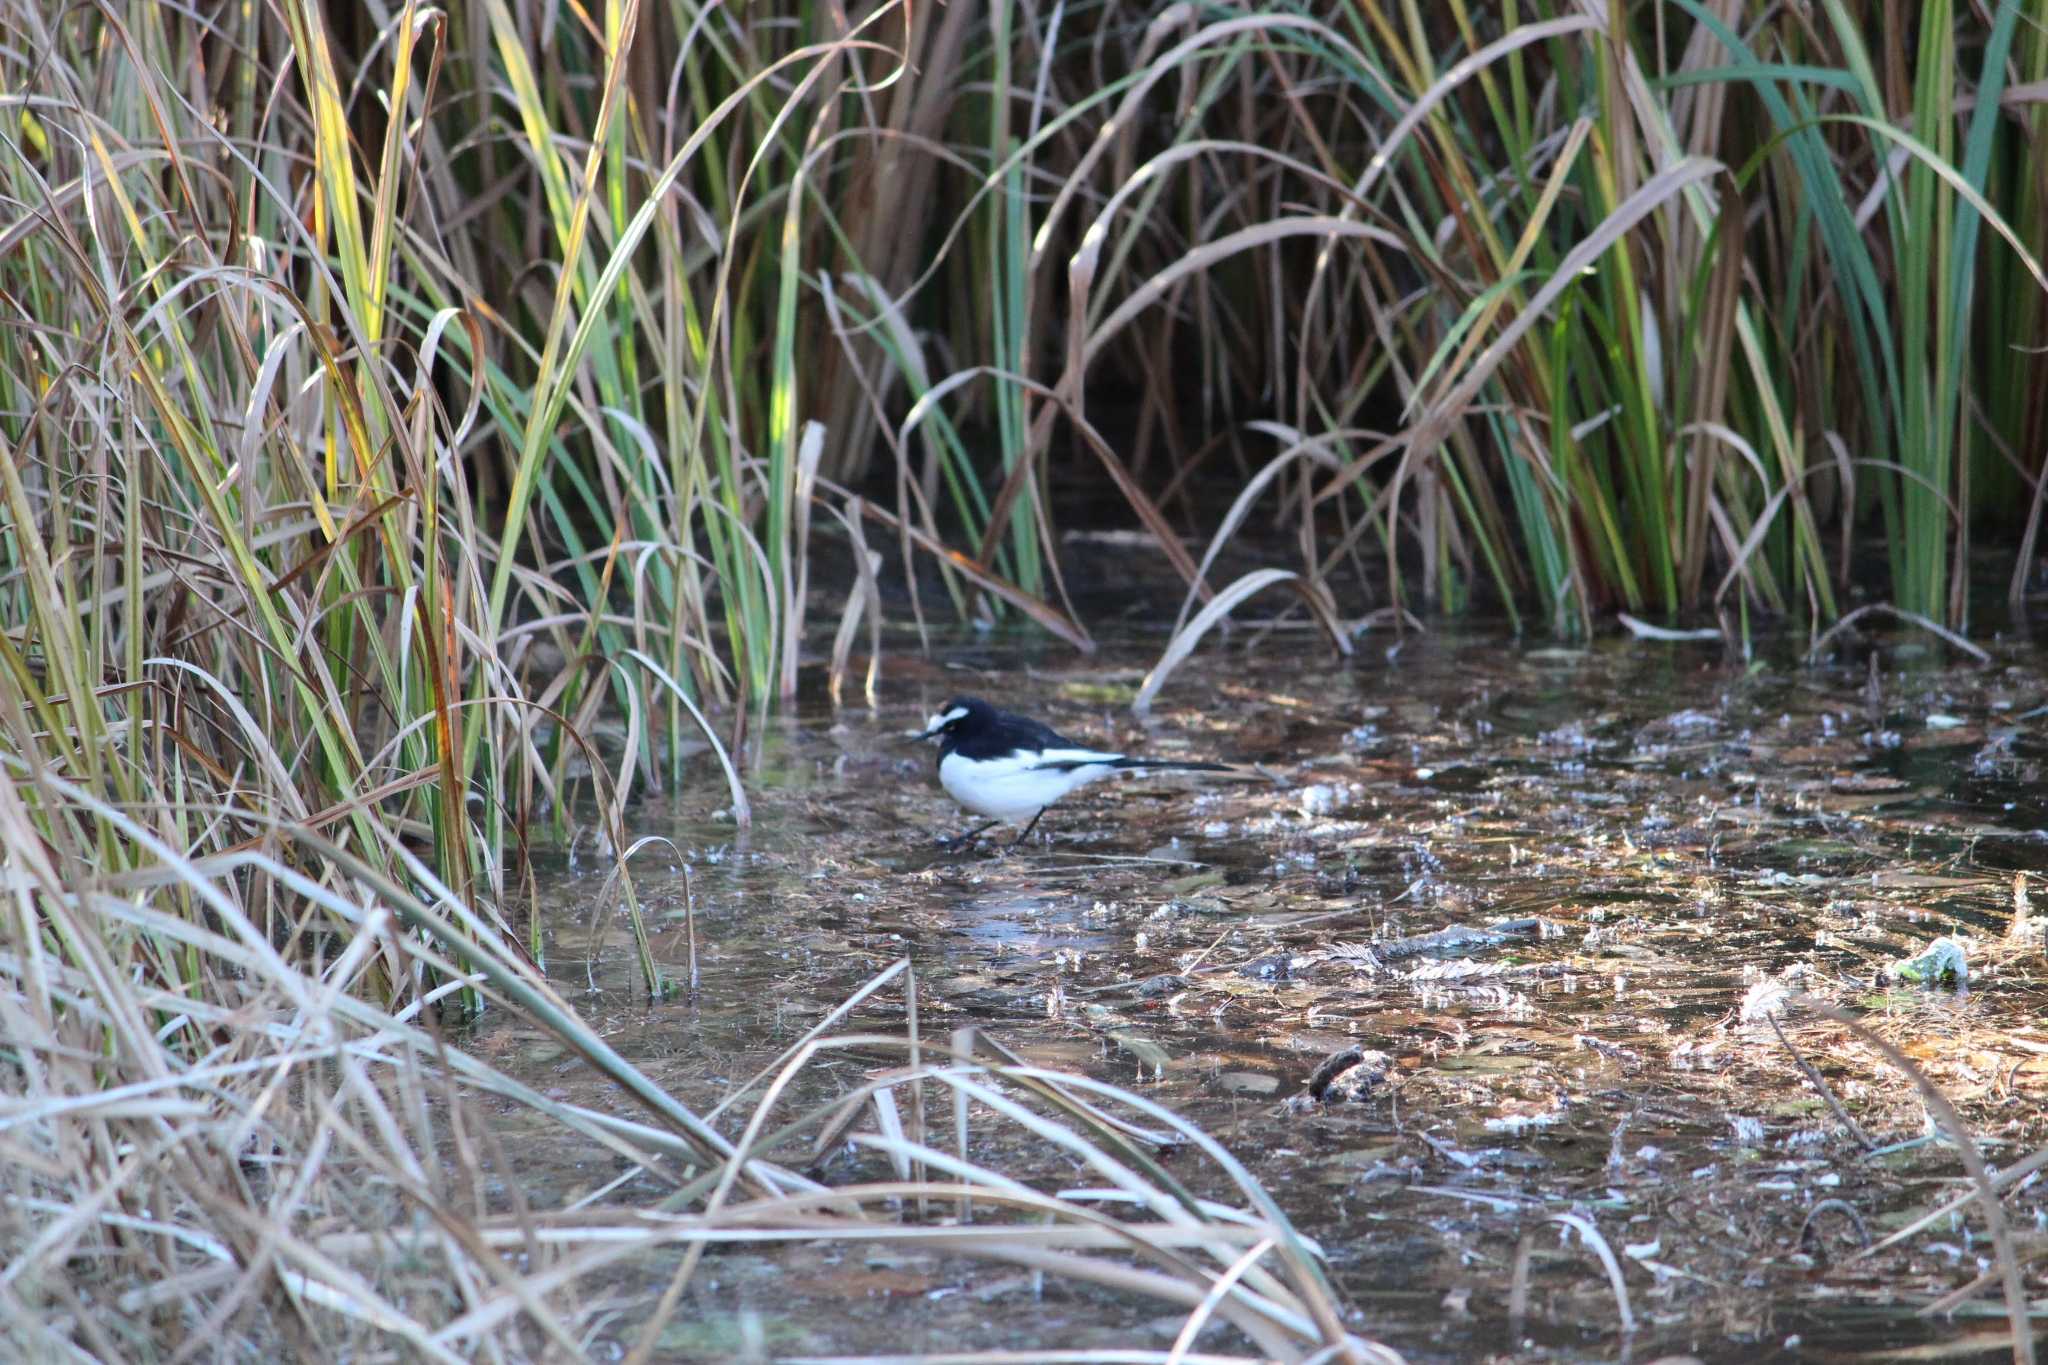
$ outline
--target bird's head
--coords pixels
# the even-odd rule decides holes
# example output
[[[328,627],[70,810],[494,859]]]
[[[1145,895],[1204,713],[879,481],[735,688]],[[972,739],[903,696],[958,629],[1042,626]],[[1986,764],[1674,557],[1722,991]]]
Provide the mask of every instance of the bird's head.
[[[918,740],[928,740],[959,733],[963,729],[984,721],[993,714],[993,708],[982,699],[962,696],[952,699],[927,721],[926,728],[914,736]]]

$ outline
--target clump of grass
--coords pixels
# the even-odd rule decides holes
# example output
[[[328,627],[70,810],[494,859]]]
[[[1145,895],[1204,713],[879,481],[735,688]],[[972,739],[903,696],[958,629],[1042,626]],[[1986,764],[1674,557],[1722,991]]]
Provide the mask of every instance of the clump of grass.
[[[1738,34],[1706,7],[1684,4],[1563,12],[1454,6],[1401,20],[1381,6],[1168,16],[1148,25],[1114,8],[1036,41],[1055,50],[1034,89],[1009,98],[1041,128],[984,188],[1008,193],[1010,170],[1028,165],[1048,188],[1026,206],[1034,300],[1065,290],[1061,349],[1024,449],[1042,470],[1062,421],[1092,450],[1101,394],[1136,384],[1140,451],[1194,417],[1281,439],[1286,479],[1252,478],[1293,510],[1305,584],[1318,591],[1347,563],[1403,601],[1460,610],[1484,587],[1513,614],[1530,598],[1556,628],[1583,632],[1614,609],[1664,620],[1711,611],[1835,614],[1855,533],[1881,524],[1896,606],[1955,628],[1966,625],[1963,565],[1973,523],[2017,526],[2014,478],[2034,482],[2039,385],[2014,381],[2047,280],[2024,226],[2039,215],[2040,187],[2008,170],[2032,146],[2034,119],[2000,112],[2007,84],[2042,56],[2015,8],[1925,10],[1910,31],[1831,5],[1818,25],[1780,14]],[[1117,451],[1100,451],[1112,478],[1200,600],[1214,591]],[[1121,73],[1041,119],[1038,94],[1095,63]],[[1023,486],[1011,461],[997,515]],[[1980,374],[2003,376],[1995,402]]]
[[[904,963],[869,984],[712,1115],[694,1114],[629,1064],[559,998],[531,963],[395,840],[384,852],[398,879],[303,826],[267,825],[265,850],[193,859],[163,846],[140,821],[56,776],[0,767],[0,815],[22,906],[0,931],[0,1015],[8,1040],[0,1127],[0,1219],[10,1251],[0,1272],[0,1335],[10,1356],[132,1358],[231,1342],[231,1353],[317,1359],[400,1349],[431,1359],[579,1357],[605,1336],[644,1354],[659,1337],[706,1248],[881,1239],[1029,1267],[1187,1309],[1189,1342],[1211,1317],[1236,1326],[1264,1358],[1393,1359],[1344,1331],[1316,1258],[1271,1199],[1213,1140],[1136,1095],[1021,1063],[985,1042],[834,1033],[861,1004],[885,989],[913,991]],[[634,1119],[551,1100],[450,1044],[436,1027],[437,1005],[464,989],[521,1014],[580,1055],[643,1112]],[[611,1152],[626,1174],[568,1208],[530,1180],[530,1155],[571,1146]],[[896,1054],[901,1063],[824,1104],[791,1113],[784,1103],[813,1059],[848,1052]],[[1016,1160],[1020,1142],[1090,1170],[1104,1188],[1056,1193],[1019,1181],[977,1158],[983,1148]],[[620,1330],[598,1287],[685,1250],[656,1308]],[[1218,1168],[1238,1203],[1198,1198],[1151,1153],[1166,1145],[1190,1145]],[[828,1184],[802,1170],[842,1148],[871,1155],[855,1180]],[[258,892],[304,927],[280,948],[249,915]],[[399,1007],[378,1003],[379,978],[443,983]],[[948,1131],[926,1130],[926,1104],[936,1096],[954,1119]],[[298,870],[311,861],[350,878],[346,892]],[[114,846],[131,852],[118,872],[99,865]]]

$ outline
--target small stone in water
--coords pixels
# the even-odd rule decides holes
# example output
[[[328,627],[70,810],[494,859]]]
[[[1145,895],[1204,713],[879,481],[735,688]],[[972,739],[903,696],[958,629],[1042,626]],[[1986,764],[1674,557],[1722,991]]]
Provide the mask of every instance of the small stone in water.
[[[1218,1083],[1223,1089],[1240,1093],[1259,1094],[1273,1094],[1279,1089],[1279,1080],[1269,1074],[1247,1071],[1226,1072],[1218,1077]]]
[[[1159,974],[1144,979],[1136,983],[1133,989],[1136,996],[1141,999],[1151,999],[1169,994],[1187,987],[1189,983],[1185,977],[1172,974]]]
[[[1298,807],[1304,815],[1315,817],[1328,815],[1355,801],[1357,790],[1353,784],[1343,783],[1317,783],[1302,789],[1297,798]]]
[[[1315,1102],[1326,1104],[1360,1103],[1366,1101],[1384,1080],[1391,1064],[1387,1054],[1354,1046],[1334,1053],[1318,1066],[1309,1079],[1307,1089],[1308,1097]]]
[[[1293,976],[1293,960],[1290,954],[1278,953],[1248,962],[1239,967],[1240,974],[1260,980],[1282,980]]]

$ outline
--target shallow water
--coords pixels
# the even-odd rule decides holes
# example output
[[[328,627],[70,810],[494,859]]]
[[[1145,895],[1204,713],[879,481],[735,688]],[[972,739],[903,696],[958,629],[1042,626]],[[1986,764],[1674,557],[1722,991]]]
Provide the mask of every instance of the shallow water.
[[[1959,1108],[1996,1168],[2048,1144],[2048,1039],[2041,940],[2011,928],[2017,876],[2048,868],[2048,790],[2040,781],[2048,672],[2038,649],[2008,645],[1990,667],[1952,667],[1916,641],[1889,639],[1824,668],[1746,667],[1714,646],[1611,642],[1571,649],[1441,631],[1332,660],[1307,637],[1212,647],[1176,675],[1147,727],[1127,707],[1157,642],[1108,647],[1092,660],[1032,640],[966,640],[925,661],[905,648],[888,658],[880,709],[830,707],[820,684],[759,743],[753,829],[734,830],[709,766],[634,812],[632,833],[665,835],[692,869],[699,977],[695,993],[648,1005],[620,914],[592,923],[597,860],[556,857],[543,867],[541,913],[553,979],[621,1051],[702,1113],[883,967],[912,960],[927,1032],[976,1023],[1025,1056],[1138,1087],[1227,1143],[1325,1249],[1362,1332],[1420,1359],[1729,1359],[2010,1358],[1996,1280],[1951,1319],[1915,1311],[1992,1266],[1980,1216],[1951,1219],[1858,1262],[1848,1217],[1822,1201],[1843,1201],[1878,1237],[1963,1187],[1955,1151],[1932,1141],[1914,1085],[1834,1022],[1791,1013],[1779,1025],[1879,1153],[1846,1131],[1746,995],[1787,968],[1905,1049]],[[713,1256],[664,1347],[674,1358],[1013,1347],[1168,1346],[1180,1316],[954,1257],[808,1249]],[[1087,790],[1046,816],[1044,837],[1007,856],[936,849],[932,836],[965,826],[932,777],[931,754],[898,739],[956,691],[986,694],[1088,742],[1238,762],[1264,776],[1208,783],[1160,778]],[[502,1018],[481,1024],[477,1042],[514,1075],[587,1103],[625,1107],[550,1042]],[[634,871],[664,971],[687,978],[684,880],[662,852],[645,851]],[[1387,1077],[1355,1103],[1317,1104],[1302,1093],[1322,1059],[1353,1044],[1386,1054]],[[1880,970],[1944,934],[1961,938],[1971,963],[1968,989],[1876,984]],[[530,1200],[542,1207],[603,1184],[617,1168],[536,1140]],[[1402,955],[1390,940],[1509,918],[1537,919],[1538,932],[1451,955]],[[1590,1219],[1621,1261],[1639,1327],[1624,1336],[1599,1258],[1544,1218],[1569,1211]],[[2022,1260],[2048,1248],[2048,1196],[2031,1184],[2005,1203]],[[1529,1314],[1508,1321],[1510,1270],[1522,1235],[1534,1234]],[[902,1028],[900,992],[857,1015],[864,1026]],[[861,1061],[818,1067],[807,1084],[859,1077]]]

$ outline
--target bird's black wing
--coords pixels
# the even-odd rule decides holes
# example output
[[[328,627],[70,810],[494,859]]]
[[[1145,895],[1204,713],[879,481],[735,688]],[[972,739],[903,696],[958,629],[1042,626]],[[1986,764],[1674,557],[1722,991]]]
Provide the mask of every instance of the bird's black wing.
[[[1092,747],[1061,735],[1043,722],[1016,713],[996,711],[984,725],[953,742],[950,750],[970,759],[987,760],[1003,758],[1019,753],[1043,753],[1049,751],[1091,751]]]
[[[1041,751],[1059,749],[1088,749],[1092,747],[1059,734],[1048,725],[1033,718],[1011,713],[999,713],[999,721],[1006,737],[1012,740],[1015,748],[1027,748]]]

